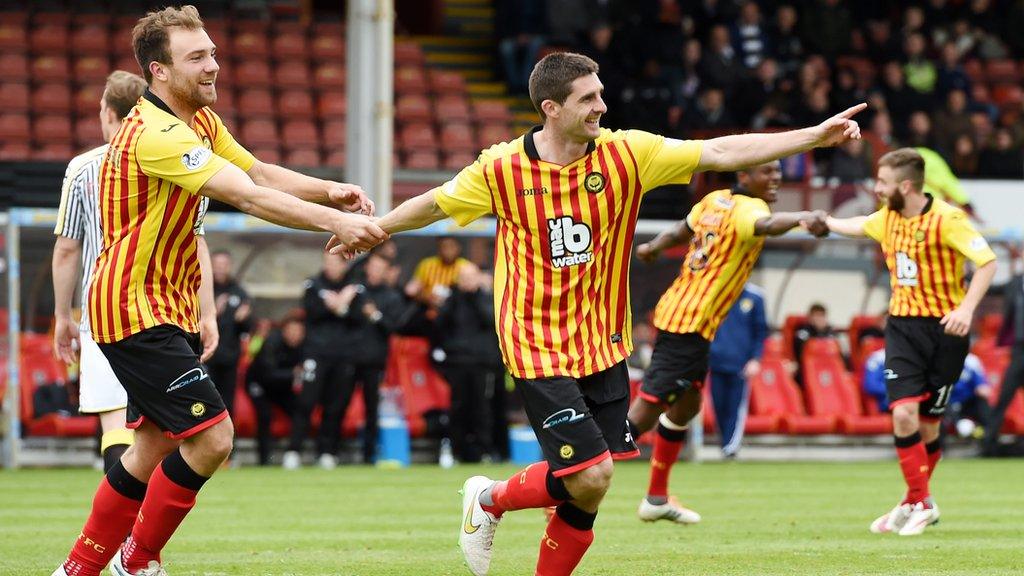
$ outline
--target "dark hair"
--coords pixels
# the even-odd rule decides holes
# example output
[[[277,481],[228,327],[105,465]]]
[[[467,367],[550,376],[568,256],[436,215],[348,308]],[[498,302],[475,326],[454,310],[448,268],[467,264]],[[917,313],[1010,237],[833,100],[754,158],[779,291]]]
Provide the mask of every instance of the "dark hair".
[[[146,82],[138,75],[122,70],[115,70],[107,78],[103,95],[103,99],[107,107],[114,110],[119,119],[124,119],[136,104],[146,89]]]
[[[897,176],[898,181],[907,180],[911,181],[914,188],[919,191],[923,190],[924,180],[925,161],[919,152],[912,148],[901,148],[889,152],[883,155],[878,162],[878,167],[887,166],[898,172]]]
[[[810,305],[809,310],[809,314],[813,314],[817,313],[826,314],[827,312],[826,308],[823,304],[815,302]]]
[[[171,58],[169,50],[169,29],[175,27],[191,30],[204,29],[204,24],[197,10],[192,4],[179,7],[168,7],[158,11],[149,12],[137,22],[132,32],[132,42],[136,59],[141,67],[146,83],[152,83],[152,74],[149,69],[149,64],[154,61],[164,64],[171,64]]]
[[[590,58],[580,54],[568,52],[557,52],[548,55],[541,59],[534,67],[529,79],[529,94],[535,108],[543,121],[547,118],[540,105],[546,100],[551,100],[559,104],[564,104],[572,90],[572,82],[578,78],[599,72],[599,65]]]

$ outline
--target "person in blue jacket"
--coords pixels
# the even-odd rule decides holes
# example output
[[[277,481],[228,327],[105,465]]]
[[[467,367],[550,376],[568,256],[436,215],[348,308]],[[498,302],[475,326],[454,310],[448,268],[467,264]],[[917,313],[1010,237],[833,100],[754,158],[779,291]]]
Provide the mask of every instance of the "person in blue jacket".
[[[768,335],[763,289],[748,282],[717,331],[710,350],[711,390],[715,414],[720,432],[723,456],[730,459],[736,456],[742,441],[744,424],[748,410],[749,390],[747,379],[758,373],[765,340]]]

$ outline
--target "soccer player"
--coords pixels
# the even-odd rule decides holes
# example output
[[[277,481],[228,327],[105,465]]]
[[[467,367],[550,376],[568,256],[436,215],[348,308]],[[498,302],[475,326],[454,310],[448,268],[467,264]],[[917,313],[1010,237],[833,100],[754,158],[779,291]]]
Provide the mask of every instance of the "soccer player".
[[[79,361],[80,409],[82,413],[98,415],[102,432],[101,449],[105,471],[110,469],[132,442],[133,433],[125,427],[126,393],[104,357],[90,335],[87,308],[89,283],[94,263],[104,240],[97,207],[97,191],[100,165],[111,138],[145,90],[146,82],[137,75],[121,70],[109,74],[100,103],[99,114],[103,138],[107,143],[73,158],[67,168],[63,183],[57,221],[54,231],[56,237],[52,264],[55,310],[54,351],[56,356],[69,365]],[[80,262],[82,267],[82,310],[81,321],[77,326],[72,318],[72,303]]]
[[[669,475],[677,459],[691,419],[699,413],[702,402],[701,388],[709,367],[711,341],[730,308],[742,291],[764,246],[766,236],[782,234],[804,223],[809,223],[818,235],[826,233],[823,212],[771,213],[769,204],[775,202],[782,177],[780,161],[775,160],[737,172],[737,187],[711,192],[694,206],[687,217],[649,242],[637,247],[637,257],[652,262],[664,249],[682,243],[690,243],[690,248],[676,279],[658,302],[654,315],[654,325],[658,330],[650,365],[645,373],[640,391],[629,410],[628,417],[634,436],[649,431],[657,425],[647,495],[641,501],[637,514],[644,521],[669,520],[683,525],[700,522],[701,516],[668,496]]]
[[[162,575],[160,552],[195,503],[198,491],[231,452],[233,427],[223,402],[200,362],[198,287],[201,274],[195,232],[201,198],[208,197],[229,203],[248,213],[287,227],[331,231],[347,251],[367,250],[388,237],[367,215],[346,213],[341,210],[372,212],[372,204],[358,187],[311,178],[258,160],[236,142],[209,106],[216,102],[217,53],[194,6],[153,11],[139,20],[132,33],[134,51],[149,87],[113,137],[100,168],[99,211],[104,238],[89,288],[88,312],[92,336],[128,395],[127,421],[136,434],[134,443],[100,482],[89,517],[65,563],[56,569],[54,575],[97,576],[108,561],[115,576]]]
[[[670,183],[686,183],[697,170],[732,170],[860,136],[858,124],[850,118],[865,105],[856,106],[814,127],[782,133],[729,136],[704,142],[675,140],[640,131],[608,131],[599,126],[606,109],[596,62],[579,54],[555,53],[536,63],[529,81],[531,98],[544,123],[515,140],[490,147],[452,180],[406,202],[377,222],[390,233],[419,228],[449,216],[464,225],[488,213],[497,216],[495,291],[495,321],[504,363],[512,374],[546,458],[500,483],[478,475],[465,481],[459,543],[470,570],[477,575],[488,573],[494,532],[505,511],[558,505],[542,538],[536,574],[546,576],[571,574],[594,539],[593,524],[601,501],[609,487],[613,470],[612,459],[633,457],[639,454],[626,421],[629,391],[625,360],[632,348],[628,277],[632,240],[639,204],[646,190]],[[333,239],[327,248],[344,251]]]
[[[896,451],[908,492],[892,510],[869,525],[873,533],[898,532],[902,536],[918,535],[939,519],[939,511],[930,495],[929,481],[941,456],[940,424],[953,386],[961,374],[969,348],[968,336],[975,309],[989,287],[996,270],[995,255],[962,210],[923,192],[925,161],[915,149],[903,148],[887,153],[879,159],[875,192],[885,205],[871,215],[845,219],[827,218],[828,228],[845,236],[870,238],[880,243],[889,270],[892,293],[885,333],[885,373],[887,394],[892,412]],[[971,260],[978,268],[964,292],[965,260]]]

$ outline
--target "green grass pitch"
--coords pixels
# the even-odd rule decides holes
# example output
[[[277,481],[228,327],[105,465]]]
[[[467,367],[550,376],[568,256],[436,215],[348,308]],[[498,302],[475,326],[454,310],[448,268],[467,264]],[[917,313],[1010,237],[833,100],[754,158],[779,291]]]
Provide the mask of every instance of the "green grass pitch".
[[[641,523],[633,514],[646,483],[647,467],[640,462],[617,465],[613,486],[598,518],[596,542],[576,572],[580,575],[921,575],[966,576],[1024,574],[1024,461],[953,460],[941,464],[932,488],[942,511],[942,522],[917,538],[871,535],[866,528],[872,519],[892,506],[902,487],[896,462],[844,463],[733,463],[681,464],[673,474],[673,491],[705,517],[702,524],[692,527]],[[419,466],[399,471],[346,466],[333,471],[247,468],[220,472],[202,492],[199,503],[163,554],[169,575],[466,575],[457,547],[457,531],[461,521],[457,491],[466,477],[477,472],[505,478],[515,470],[509,466],[462,466],[449,470]],[[0,473],[0,575],[48,575],[64,557],[84,519],[99,473],[87,470],[32,470]],[[532,574],[543,524],[541,512],[529,510],[508,514],[497,532],[491,575]]]

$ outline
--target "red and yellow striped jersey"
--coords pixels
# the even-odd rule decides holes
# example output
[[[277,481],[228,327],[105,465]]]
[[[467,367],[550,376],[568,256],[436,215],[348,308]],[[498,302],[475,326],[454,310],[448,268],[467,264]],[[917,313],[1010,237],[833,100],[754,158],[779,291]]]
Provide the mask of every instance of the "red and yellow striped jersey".
[[[462,226],[487,213],[497,216],[495,279],[495,307],[496,325],[504,361],[513,376],[524,378],[564,376],[578,378],[602,371],[625,359],[632,349],[628,278],[634,230],[640,202],[646,190],[669,183],[687,183],[700,159],[702,142],[675,140],[640,131],[602,131],[583,157],[565,166],[540,160],[533,138],[536,128],[521,138],[491,147],[452,180],[434,190],[437,205]]]
[[[764,236],[755,236],[755,223],[771,214],[766,201],[729,190],[719,190],[710,193],[694,206],[686,218],[687,224],[694,234],[689,251],[674,282],[660,299],[655,309],[654,326],[661,330],[678,334],[695,333],[708,340],[712,340],[719,326],[743,288],[751,273],[764,244]]]
[[[457,258],[451,265],[446,265],[438,255],[421,259],[414,272],[413,277],[421,283],[423,293],[430,294],[435,286],[452,286],[457,282],[459,271],[464,264],[469,262],[464,258]]]
[[[200,227],[197,208],[203,198],[196,192],[229,161],[248,171],[256,159],[234,140],[215,113],[207,107],[198,111],[190,126],[175,116],[163,101],[147,91],[115,134],[100,169],[99,209],[104,239],[92,278],[88,304],[93,338],[100,343],[114,342],[151,327],[163,324],[175,325],[190,333],[198,333],[198,292],[201,276],[197,253],[196,235]]]
[[[985,240],[974,228],[963,211],[929,195],[929,202],[922,214],[908,218],[885,207],[869,216],[864,226],[864,234],[880,243],[889,270],[892,293],[889,312],[894,316],[930,317],[941,318],[959,306],[965,294],[965,260],[969,259],[979,266],[994,260],[995,255]]]

